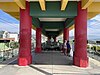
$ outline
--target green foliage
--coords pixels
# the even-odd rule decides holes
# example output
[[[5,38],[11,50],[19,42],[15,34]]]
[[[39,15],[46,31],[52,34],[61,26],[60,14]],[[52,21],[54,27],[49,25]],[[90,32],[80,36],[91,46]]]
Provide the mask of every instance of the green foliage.
[[[19,43],[17,42],[11,42],[10,45],[10,47],[14,49],[19,47]]]
[[[97,51],[96,50],[96,46],[93,46],[93,50]]]
[[[90,49],[96,52],[100,52],[100,46],[98,45],[93,45],[91,48],[90,45],[87,45],[87,49]]]
[[[91,46],[87,45],[87,49],[90,49],[90,47]]]
[[[7,43],[9,42],[5,43],[6,46],[9,47],[9,43]]]
[[[9,48],[4,44],[6,43],[0,43],[0,50],[7,49]]]
[[[99,47],[98,45],[96,50],[100,50],[100,45]]]
[[[91,48],[91,49],[97,51],[95,50],[100,50],[100,46],[94,46],[92,47]]]

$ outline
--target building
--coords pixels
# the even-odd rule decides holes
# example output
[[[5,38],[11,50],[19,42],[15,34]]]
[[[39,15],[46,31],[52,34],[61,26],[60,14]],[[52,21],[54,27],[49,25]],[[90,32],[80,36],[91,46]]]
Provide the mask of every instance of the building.
[[[19,40],[19,38],[18,33],[14,32],[1,31],[0,32],[0,40],[8,40],[18,42]]]

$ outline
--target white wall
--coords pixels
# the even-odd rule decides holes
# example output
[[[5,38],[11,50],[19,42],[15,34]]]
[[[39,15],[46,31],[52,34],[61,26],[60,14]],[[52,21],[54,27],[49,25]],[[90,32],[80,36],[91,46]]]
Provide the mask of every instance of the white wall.
[[[9,38],[15,38],[15,41],[18,42],[18,34],[11,34],[10,33]]]

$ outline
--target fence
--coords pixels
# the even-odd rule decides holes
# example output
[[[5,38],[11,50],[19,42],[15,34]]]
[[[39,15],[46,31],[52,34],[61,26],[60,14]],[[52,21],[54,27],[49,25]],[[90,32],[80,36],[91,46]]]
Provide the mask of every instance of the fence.
[[[9,49],[1,50],[0,53],[0,62],[4,61],[18,55],[18,49],[14,49],[10,48]]]

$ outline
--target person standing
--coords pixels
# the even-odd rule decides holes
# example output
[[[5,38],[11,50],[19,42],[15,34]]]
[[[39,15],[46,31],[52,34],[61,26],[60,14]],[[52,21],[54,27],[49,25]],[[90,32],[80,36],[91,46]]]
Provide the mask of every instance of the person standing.
[[[67,55],[70,56],[70,53],[71,47],[68,39],[66,46],[67,44]]]

